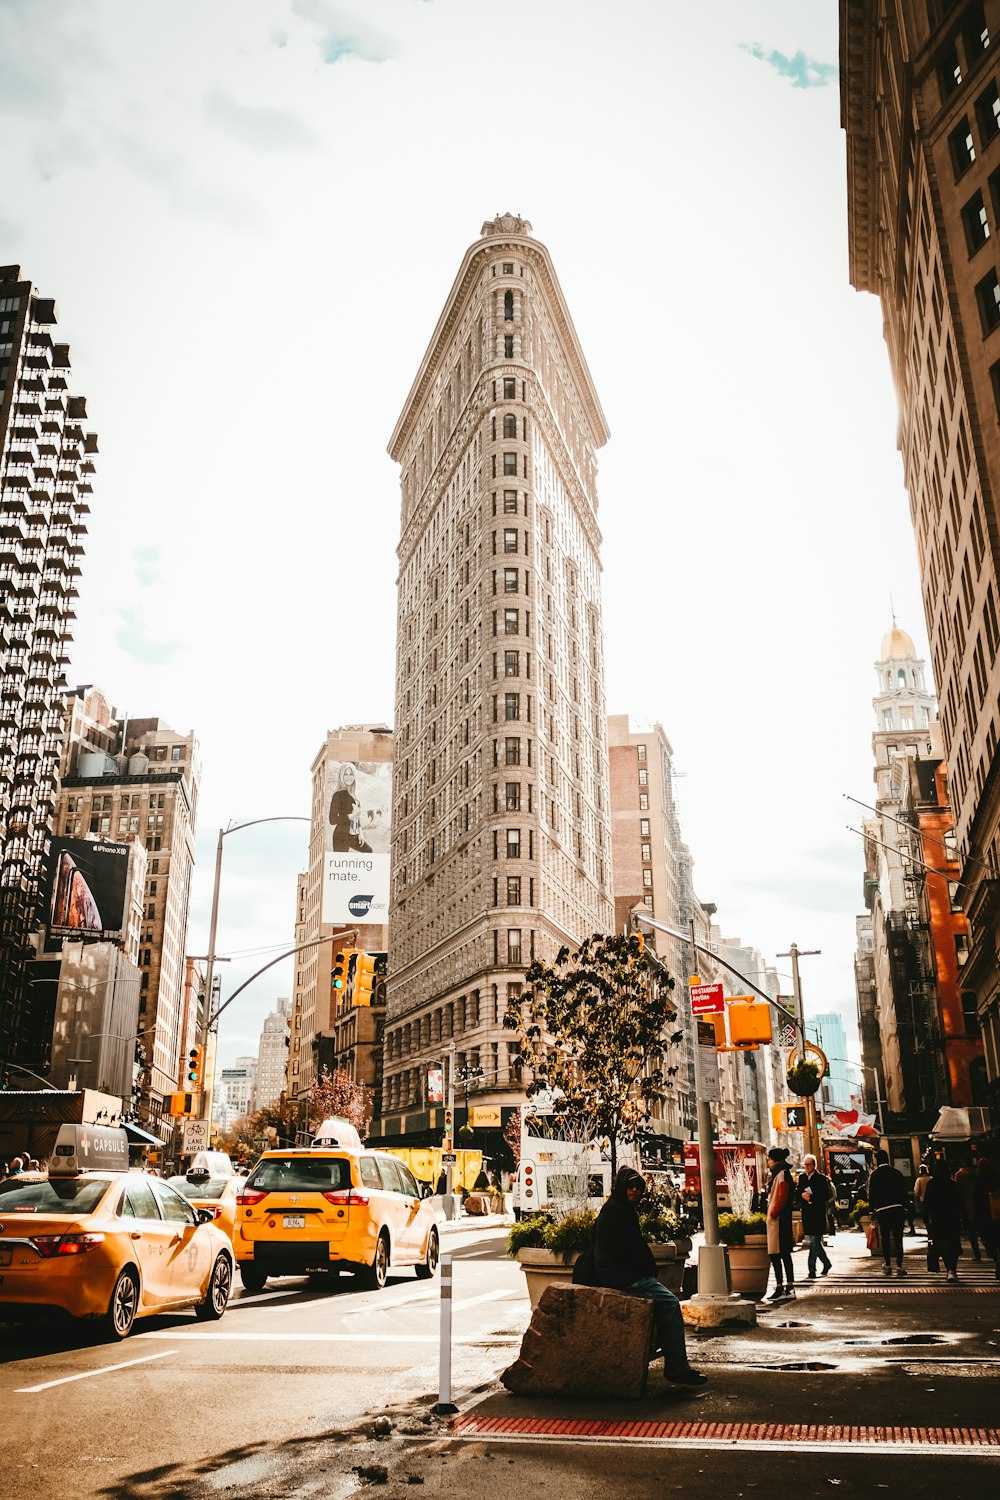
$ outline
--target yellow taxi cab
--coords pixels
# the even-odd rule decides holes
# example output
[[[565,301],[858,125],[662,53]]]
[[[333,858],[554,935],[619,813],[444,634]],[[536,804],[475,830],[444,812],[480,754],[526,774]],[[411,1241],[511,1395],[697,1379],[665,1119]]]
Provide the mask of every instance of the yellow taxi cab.
[[[342,1269],[355,1272],[364,1285],[377,1290],[385,1285],[390,1266],[413,1266],[418,1278],[430,1278],[439,1261],[439,1211],[425,1200],[407,1165],[387,1153],[363,1147],[355,1129],[342,1119],[324,1121],[310,1147],[265,1151],[237,1196],[237,1220],[233,1245],[243,1285],[249,1292],[263,1289],[268,1277],[319,1272],[335,1277]]]
[[[128,1169],[128,1143],[124,1130],[64,1124],[60,1129],[48,1177],[30,1182],[16,1177],[0,1183],[0,1315],[16,1320],[51,1311],[96,1320],[107,1339],[125,1339],[136,1318],[192,1306],[200,1319],[215,1320],[224,1315],[232,1284],[233,1256],[230,1240],[207,1212],[200,1212],[164,1181]]]
[[[185,1174],[167,1178],[169,1185],[189,1200],[195,1208],[209,1211],[219,1228],[232,1240],[237,1210],[237,1195],[245,1182],[245,1175],[235,1173],[228,1154],[216,1151],[205,1151],[195,1155]]]

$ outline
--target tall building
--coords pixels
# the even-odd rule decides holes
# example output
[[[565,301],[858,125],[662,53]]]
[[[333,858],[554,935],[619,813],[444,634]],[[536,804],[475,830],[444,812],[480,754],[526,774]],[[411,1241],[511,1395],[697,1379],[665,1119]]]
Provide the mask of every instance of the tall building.
[[[220,1130],[228,1130],[235,1122],[251,1112],[254,1106],[257,1068],[257,1058],[249,1056],[236,1057],[233,1066],[220,1069],[212,1094],[212,1123]]]
[[[360,1069],[355,1076],[374,1090],[377,1051],[381,1052],[384,1006],[354,1007],[352,986],[340,994],[332,989],[334,955],[347,945],[373,953],[386,952],[389,881],[389,851],[394,743],[392,730],[384,725],[349,725],[328,733],[312,764],[311,828],[308,872],[297,879],[296,942],[312,944],[297,955],[292,1023],[290,1092],[295,1099],[306,1095],[324,1069],[334,1070],[338,1063],[338,1020],[351,1010]]]
[[[181,1056],[191,1037],[191,1006],[185,1003],[187,925],[194,853],[200,771],[198,744],[193,732],[181,736],[158,718],[119,718],[97,688],[80,686],[66,701],[69,730],[63,755],[63,771],[55,810],[54,831],[63,836],[121,841],[140,840],[147,854],[137,961],[141,970],[138,1030],[145,1055],[138,1113],[148,1123],[159,1123],[163,1097],[179,1087]]]
[[[383,1107],[386,1137],[441,1134],[427,1097],[427,1066],[453,1050],[459,1071],[460,1125],[467,1086],[473,1125],[485,1145],[496,1149],[504,1116],[520,1098],[519,1058],[502,1018],[534,957],[552,959],[561,946],[612,926],[611,846],[596,476],[598,451],[608,439],[606,422],[549,253],[522,218],[506,214],[486,223],[461,264],[388,446],[401,477],[389,987]]]
[[[850,1109],[854,1088],[849,1070],[846,1049],[847,1045],[842,1016],[835,1012],[826,1012],[812,1017],[806,1024],[807,1035],[823,1050],[829,1064],[829,1076],[823,1079],[817,1101],[821,1109],[833,1111]]]
[[[995,42],[1000,12],[995,0],[895,0],[878,7],[866,0],[841,0],[841,100],[847,147],[850,278],[856,288],[877,294],[899,403],[898,437],[918,555],[927,628],[938,692],[960,868],[961,900],[971,925],[971,945],[962,983],[976,994],[995,1116],[1000,1120],[1000,979],[996,956],[1000,934],[1000,770],[996,753],[1000,728],[1000,515],[1000,340],[1000,260],[997,249],[1000,220],[1000,95]]]
[[[57,312],[54,300],[40,296],[15,265],[0,267],[0,1060],[37,1066],[39,1042],[47,1050],[52,1007],[25,978],[39,900],[43,861],[50,831],[62,728],[62,696],[94,468],[97,437],[86,429],[86,400],[69,392],[69,346],[55,342]]]
[[[613,880],[616,931],[627,928],[632,908],[643,903],[651,916],[685,934],[695,908],[690,851],[682,839],[674,792],[673,750],[661,724],[644,725],[633,722],[628,715],[610,715],[607,724],[612,822]],[[696,1129],[695,1060],[695,1029],[689,1006],[682,1002],[690,964],[690,949],[684,941],[655,931],[646,939],[665,963],[676,984],[677,1026],[685,1035],[670,1056],[679,1069],[661,1115],[651,1123],[651,1131],[678,1143],[690,1138]]]
[[[873,700],[877,725],[873,738],[876,790],[874,815],[865,819],[865,900],[871,923],[860,925],[856,972],[866,1103],[876,1106],[884,1130],[901,1138],[894,1155],[918,1157],[922,1142],[943,1106],[982,1106],[986,1089],[974,994],[965,989],[963,973],[968,951],[968,924],[958,899],[959,865],[952,813],[949,806],[941,727],[934,715],[934,698],[923,682],[923,667],[910,636],[894,623],[884,638],[876,670],[878,690]]]
[[[289,1019],[291,1003],[289,999],[278,998],[274,1009],[265,1017],[258,1047],[254,1104],[255,1108],[263,1108],[277,1103],[287,1087],[287,1070],[289,1055]]]

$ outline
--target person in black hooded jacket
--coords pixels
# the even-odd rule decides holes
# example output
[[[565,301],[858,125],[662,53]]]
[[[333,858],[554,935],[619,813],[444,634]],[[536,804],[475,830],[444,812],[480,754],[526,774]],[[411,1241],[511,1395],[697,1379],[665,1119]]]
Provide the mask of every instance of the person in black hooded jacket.
[[[595,1228],[593,1255],[597,1285],[653,1300],[658,1342],[664,1356],[664,1375],[671,1382],[688,1386],[701,1386],[707,1383],[707,1377],[691,1368],[686,1353],[684,1324],[677,1296],[657,1280],[655,1261],[639,1225],[638,1208],[646,1186],[643,1176],[631,1168],[623,1166],[616,1175],[611,1194],[599,1213]]]

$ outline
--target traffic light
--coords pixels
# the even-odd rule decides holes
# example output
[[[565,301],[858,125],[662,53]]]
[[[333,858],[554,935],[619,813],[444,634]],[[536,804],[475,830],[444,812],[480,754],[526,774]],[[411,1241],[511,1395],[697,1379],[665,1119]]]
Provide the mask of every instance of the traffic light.
[[[185,1092],[173,1092],[168,1097],[167,1114],[173,1117],[186,1116],[193,1114],[193,1097],[191,1093]]]
[[[352,961],[357,955],[357,950],[350,948],[336,952],[334,959],[334,965],[332,973],[331,984],[332,989],[339,994],[346,989],[349,981]]]
[[[192,1090],[196,1090],[202,1087],[204,1079],[204,1048],[200,1044],[189,1049],[184,1079],[186,1086]]]
[[[375,980],[375,957],[360,950],[357,955],[357,959],[353,1000],[355,1005],[370,1007]]]
[[[757,1003],[752,996],[741,996],[727,1002],[730,1035],[733,1046],[753,1048],[772,1042],[771,1009],[767,1003]]]
[[[450,1138],[453,1132],[453,1110],[447,1107],[444,1111],[444,1134]]]

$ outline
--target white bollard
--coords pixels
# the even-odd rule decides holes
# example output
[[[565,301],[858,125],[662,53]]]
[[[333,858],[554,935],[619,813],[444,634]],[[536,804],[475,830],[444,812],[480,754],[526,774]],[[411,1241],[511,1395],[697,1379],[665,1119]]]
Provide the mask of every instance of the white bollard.
[[[433,1410],[436,1415],[453,1414],[458,1408],[453,1404],[451,1394],[451,1383],[453,1267],[451,1254],[443,1253],[440,1260],[440,1338],[439,1361],[439,1386],[438,1401]]]

